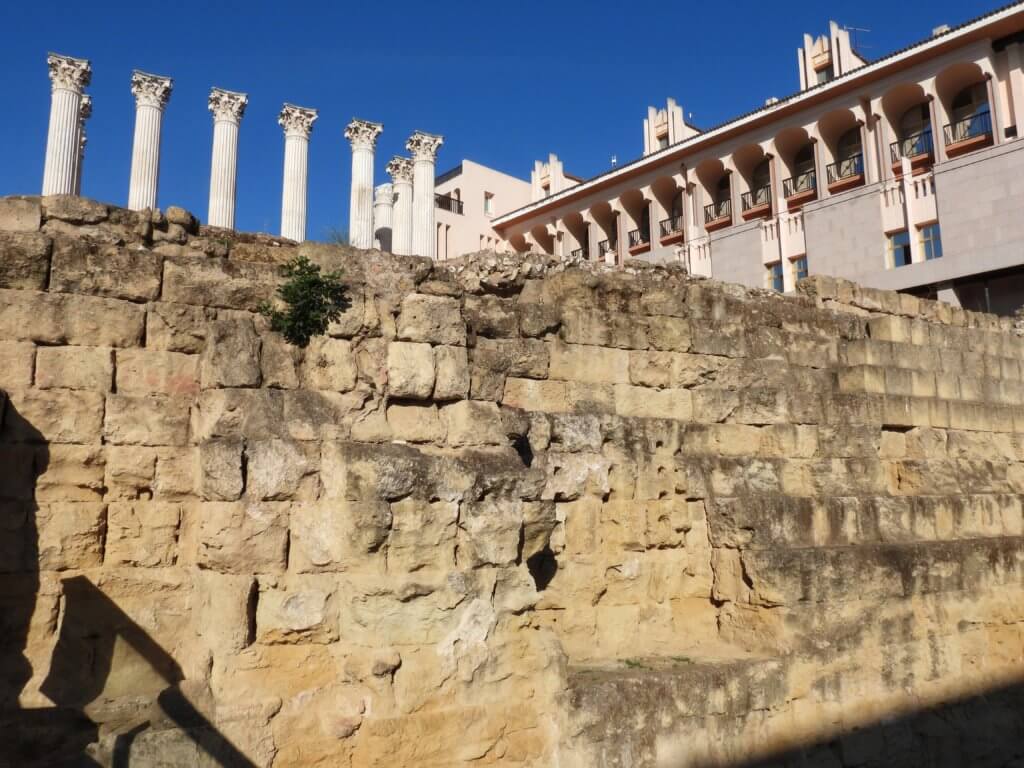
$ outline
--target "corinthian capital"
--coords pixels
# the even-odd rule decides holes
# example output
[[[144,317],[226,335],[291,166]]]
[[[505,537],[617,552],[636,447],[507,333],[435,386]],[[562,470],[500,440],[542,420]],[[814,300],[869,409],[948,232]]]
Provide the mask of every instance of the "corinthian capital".
[[[354,118],[346,128],[344,134],[346,138],[350,141],[353,149],[368,149],[372,151],[375,147],[377,138],[383,130],[383,126],[380,124]]]
[[[413,164],[411,159],[399,156],[394,156],[386,166],[386,171],[391,177],[394,183],[404,182],[411,183],[413,178]]]
[[[226,121],[238,123],[243,117],[248,100],[247,95],[214,87],[211,91],[208,100],[208,109],[213,113],[215,121]]]
[[[393,204],[394,196],[392,184],[388,183],[375,186],[374,193],[374,202],[389,205]]]
[[[162,110],[169,99],[173,84],[172,78],[149,74],[135,69],[132,74],[131,81],[131,91],[135,97],[137,106],[151,106]]]
[[[91,65],[89,61],[51,53],[47,58],[50,79],[53,89],[65,89],[79,92],[91,82]]]
[[[88,95],[83,95],[80,103],[79,114],[79,122],[83,125],[91,117],[92,111],[92,98]]]
[[[284,128],[286,135],[297,135],[307,139],[312,131],[313,124],[319,116],[316,109],[300,107],[292,104],[285,103],[278,117],[278,124]]]
[[[406,149],[411,152],[415,161],[424,161],[435,162],[437,151],[443,143],[443,137],[416,130],[406,143]]]

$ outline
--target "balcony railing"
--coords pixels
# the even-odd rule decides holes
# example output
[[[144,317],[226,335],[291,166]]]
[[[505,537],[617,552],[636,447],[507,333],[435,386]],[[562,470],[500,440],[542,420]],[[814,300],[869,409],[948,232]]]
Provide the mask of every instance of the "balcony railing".
[[[435,193],[435,203],[436,207],[459,215],[463,215],[463,201],[452,197]]]
[[[598,254],[601,256],[610,251],[617,251],[617,241],[610,239],[606,239],[598,243]]]
[[[771,193],[770,184],[765,186],[746,192],[741,195],[741,200],[742,210],[745,211],[771,203]]]
[[[633,248],[650,243],[650,236],[648,230],[639,229],[628,231],[628,243],[630,248]]]
[[[864,165],[863,154],[857,154],[850,157],[828,165],[826,168],[828,185],[844,180],[864,174]]]
[[[659,222],[660,237],[668,237],[682,232],[684,225],[684,217],[681,213]]]
[[[933,154],[933,139],[931,129],[926,130],[910,135],[892,143],[890,147],[892,163],[897,165],[903,157],[908,159]]]
[[[992,130],[991,115],[989,111],[984,111],[944,126],[944,140],[946,146],[969,140],[991,135]]]
[[[572,250],[570,254],[573,259],[589,259],[589,253],[587,247],[583,247]]]
[[[709,204],[704,207],[704,218],[706,224],[715,221],[726,218],[731,218],[732,211],[731,206],[731,200],[728,199]]]
[[[788,199],[806,192],[816,192],[816,170],[810,170],[790,178],[783,181],[783,191],[784,197]]]

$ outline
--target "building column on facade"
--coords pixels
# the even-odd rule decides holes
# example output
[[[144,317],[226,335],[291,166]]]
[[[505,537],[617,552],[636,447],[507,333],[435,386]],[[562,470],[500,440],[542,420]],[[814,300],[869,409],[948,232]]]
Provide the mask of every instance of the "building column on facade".
[[[237,183],[237,161],[239,128],[247,103],[247,95],[213,87],[208,98],[208,108],[214,119],[208,215],[208,225],[234,230]]]
[[[947,122],[945,109],[937,92],[934,77],[922,84],[927,97],[932,133],[933,156],[936,163],[942,162],[947,159],[944,138],[944,127]]]
[[[89,61],[55,54],[48,54],[47,62],[51,84],[51,102],[42,189],[42,195],[75,194],[76,170],[81,149],[79,135],[82,112],[83,90],[91,81],[91,66]]]
[[[915,223],[919,218],[916,210],[917,204],[917,198],[914,192],[914,180],[911,161],[904,156],[900,161],[901,169],[901,177],[899,182],[902,187],[903,206],[907,232],[909,236],[909,240],[911,256],[911,263],[920,263],[926,260],[920,241]]]
[[[1016,131],[1017,137],[1024,137],[1024,43],[1013,43],[1006,47],[1008,70],[1008,86],[1012,108],[1011,119]]]
[[[374,175],[374,152],[377,139],[384,128],[381,124],[354,118],[345,129],[344,136],[350,141],[352,154],[349,220],[349,241],[352,246],[365,249],[373,246],[373,226],[372,219]]]
[[[879,181],[879,175],[877,171],[877,157],[874,133],[869,124],[872,122],[872,117],[868,115],[863,120],[859,120],[859,130],[861,141],[864,168],[865,184],[869,185]]]
[[[392,189],[394,197],[392,216],[392,252],[397,255],[410,255],[412,251],[413,211],[413,164],[412,159],[396,156],[387,163],[386,170],[392,180]]]
[[[1004,138],[1001,128],[1001,113],[996,98],[996,90],[994,86],[995,79],[991,71],[985,71],[985,81],[989,106],[993,144],[997,145],[1003,143]]]
[[[624,261],[628,252],[628,214],[619,197],[617,197],[609,203],[614,215],[613,224],[616,242],[616,247],[614,251],[615,264],[622,264]]]
[[[156,209],[159,172],[162,115],[171,94],[172,82],[171,78],[145,73],[137,70],[132,73],[131,89],[136,101],[136,111],[128,205],[131,210]]]
[[[406,149],[411,152],[413,160],[413,205],[412,254],[434,258],[435,180],[435,163],[438,150],[443,143],[443,137],[417,131],[407,140]]]
[[[387,183],[376,186],[375,191],[373,213],[374,247],[386,252],[391,252],[392,246],[393,213],[394,195],[392,184]]]
[[[87,145],[86,124],[92,113],[92,100],[90,96],[84,94],[81,99],[77,135],[78,155],[77,153],[74,175],[74,193],[77,197],[81,195],[81,191],[86,145]]]
[[[829,163],[829,159],[826,145],[819,135],[816,130],[811,137],[815,162],[815,180],[817,199],[824,199],[830,197],[827,180],[827,167]]]
[[[602,239],[600,236],[600,229],[590,209],[586,209],[581,212],[581,216],[585,229],[585,236],[586,242],[581,244],[585,249],[585,256],[587,260],[595,260],[599,258],[598,249],[598,244]]]
[[[300,242],[306,240],[307,228],[308,162],[309,140],[313,125],[318,116],[316,109],[300,107],[285,103],[278,117],[278,124],[284,129],[285,141],[281,225],[281,236]]]

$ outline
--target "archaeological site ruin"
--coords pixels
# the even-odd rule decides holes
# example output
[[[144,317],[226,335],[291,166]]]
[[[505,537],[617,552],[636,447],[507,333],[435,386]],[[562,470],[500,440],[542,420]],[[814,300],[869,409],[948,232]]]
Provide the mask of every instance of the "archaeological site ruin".
[[[205,227],[183,209],[130,211],[72,196],[0,198],[0,547],[1,551],[0,765],[132,766],[697,768],[770,766],[1020,766],[1024,757],[1024,381],[1024,331],[1012,321],[820,276],[786,296],[688,276],[679,266],[627,263],[624,270],[551,257],[483,254],[447,263]],[[255,310],[280,284],[279,266],[299,254],[344,275],[347,310],[305,349],[288,345]]]

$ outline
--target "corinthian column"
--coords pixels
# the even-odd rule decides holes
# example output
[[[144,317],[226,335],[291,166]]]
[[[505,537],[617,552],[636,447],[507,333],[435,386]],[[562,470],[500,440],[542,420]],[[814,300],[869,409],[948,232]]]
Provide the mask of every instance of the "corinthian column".
[[[392,227],[394,195],[392,185],[386,183],[376,187],[373,209],[374,247],[386,252],[392,252]]]
[[[284,171],[281,224],[281,236],[301,242],[306,239],[307,186],[308,172],[308,145],[313,123],[317,118],[317,110],[300,107],[285,103],[278,119],[278,124],[284,128],[285,138]]]
[[[208,100],[208,108],[213,114],[214,121],[208,216],[208,222],[210,226],[234,229],[236,193],[238,135],[240,123],[247,104],[247,95],[213,87]]]
[[[172,89],[171,78],[148,74],[137,70],[132,73],[131,89],[136,101],[136,113],[128,207],[133,210],[156,208],[159,168],[160,143],[162,115]]]
[[[89,84],[91,77],[91,67],[89,61],[49,53],[47,60],[51,85],[51,104],[42,189],[42,195],[73,194],[75,190],[75,172],[80,149],[78,138],[81,115],[82,89]]]
[[[373,243],[372,209],[373,203],[373,169],[375,142],[383,129],[381,124],[357,119],[353,119],[346,128],[344,136],[350,140],[352,149],[352,170],[349,223],[349,239],[352,246],[360,248],[371,248]]]
[[[413,164],[412,159],[396,156],[389,161],[386,169],[392,180],[393,201],[392,222],[392,252],[397,255],[410,255],[412,251],[413,211]]]
[[[435,258],[435,200],[434,195],[436,154],[443,141],[442,137],[417,131],[408,139],[406,147],[413,155],[413,222],[412,251],[414,255]]]
[[[83,95],[81,100],[78,127],[78,139],[77,143],[78,147],[74,176],[74,194],[77,196],[81,195],[81,186],[85,154],[85,150],[87,142],[86,129],[86,122],[91,115],[92,111],[92,102],[91,97],[87,95]]]

